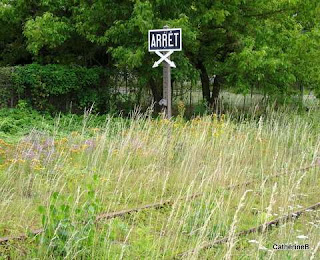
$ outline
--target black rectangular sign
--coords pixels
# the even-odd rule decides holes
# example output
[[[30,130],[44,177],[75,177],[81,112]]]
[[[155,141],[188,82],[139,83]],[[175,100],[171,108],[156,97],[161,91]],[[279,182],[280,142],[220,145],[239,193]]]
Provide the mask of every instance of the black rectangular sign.
[[[149,30],[148,35],[149,44],[148,42],[149,49],[149,52],[162,51],[181,51],[182,49],[182,33],[180,28],[173,28],[171,29],[170,29]]]

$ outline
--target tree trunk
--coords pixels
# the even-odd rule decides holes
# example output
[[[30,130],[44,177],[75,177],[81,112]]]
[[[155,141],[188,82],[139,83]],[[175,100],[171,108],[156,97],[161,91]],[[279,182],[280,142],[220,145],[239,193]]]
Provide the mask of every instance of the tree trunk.
[[[206,69],[202,62],[199,62],[197,65],[198,68],[200,72],[200,75],[202,87],[202,91],[203,97],[206,101],[207,103],[211,104],[212,100],[211,102],[210,86],[210,82],[208,74]]]
[[[202,90],[203,96],[206,101],[213,109],[213,110],[217,110],[218,108],[219,102],[219,98],[221,86],[221,82],[222,80],[221,76],[216,75],[213,85],[212,94],[211,94],[209,77],[206,69],[202,62],[199,62],[197,66],[200,72],[201,83],[202,85]]]
[[[221,86],[221,76],[217,75],[216,76],[213,85],[211,101],[211,106],[212,104],[213,109],[217,110],[219,105],[219,98]]]
[[[298,82],[300,91],[300,100],[302,107],[304,103],[304,88],[302,83],[300,82]]]
[[[150,78],[149,81],[149,86],[150,86],[154,101],[154,108],[155,112],[161,112],[161,105],[160,107],[159,103],[162,98],[162,88],[158,88],[160,87],[156,84],[156,81],[152,78]]]

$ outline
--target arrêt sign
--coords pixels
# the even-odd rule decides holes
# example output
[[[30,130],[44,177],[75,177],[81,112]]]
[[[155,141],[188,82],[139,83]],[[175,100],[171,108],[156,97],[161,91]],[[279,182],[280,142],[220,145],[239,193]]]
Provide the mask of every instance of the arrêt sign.
[[[161,58],[153,64],[153,68],[158,67],[163,61],[163,97],[159,103],[162,107],[163,106],[166,117],[170,119],[172,115],[172,100],[171,77],[171,67],[176,68],[176,66],[174,62],[170,60],[170,56],[176,51],[182,51],[182,30],[179,28],[169,28],[168,26],[164,26],[164,29],[150,30],[148,32],[148,48],[149,52],[153,52]]]
[[[149,36],[148,34],[149,40],[149,52],[164,51],[181,51],[182,49],[182,35],[181,30],[180,28],[176,28],[174,29],[167,29],[149,30]]]

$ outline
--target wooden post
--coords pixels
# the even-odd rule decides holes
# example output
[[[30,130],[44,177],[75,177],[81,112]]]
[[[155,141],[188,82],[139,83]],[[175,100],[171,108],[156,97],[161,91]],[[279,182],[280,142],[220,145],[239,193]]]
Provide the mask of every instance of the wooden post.
[[[164,114],[166,118],[170,119],[172,116],[172,90],[171,71],[171,67],[177,68],[174,62],[170,60],[170,55],[177,51],[182,51],[182,32],[181,28],[171,29],[167,26],[164,26],[164,28],[160,30],[148,30],[148,36],[149,52],[154,52],[161,58],[153,64],[153,68],[157,68],[163,62],[163,97],[161,101],[160,99],[159,105],[163,106]]]
[[[171,69],[170,65],[166,62],[164,62],[163,65],[163,97],[166,101],[166,116],[169,120],[172,116],[172,101],[171,82]]]
[[[165,112],[166,118],[170,119],[172,116],[172,99],[171,80],[171,69],[170,64],[168,64],[165,60],[163,63],[163,99],[166,100],[166,105]],[[164,29],[169,29],[169,26],[164,26]],[[170,59],[170,57],[167,58]]]

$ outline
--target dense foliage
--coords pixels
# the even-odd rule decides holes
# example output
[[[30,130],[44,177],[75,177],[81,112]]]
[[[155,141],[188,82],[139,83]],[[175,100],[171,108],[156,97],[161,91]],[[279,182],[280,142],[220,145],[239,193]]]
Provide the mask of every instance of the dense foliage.
[[[34,107],[42,110],[50,104],[50,99],[57,104],[53,104],[60,107],[67,106],[72,102],[81,109],[89,106],[96,101],[98,107],[102,105],[103,100],[100,99],[106,96],[102,93],[108,94],[107,89],[102,89],[100,83],[103,73],[100,69],[88,69],[81,67],[71,67],[52,65],[42,66],[34,64],[22,67],[16,67],[13,78],[14,83],[17,87],[18,94],[19,94],[25,99],[30,99]]]
[[[88,108],[95,103],[96,108],[101,110],[109,108],[110,93],[106,83],[107,76],[104,70],[100,68],[88,68],[76,66],[50,65],[42,66],[38,64],[32,64],[24,66],[18,66],[11,68],[5,68],[0,70],[0,76],[6,76],[7,88],[5,92],[5,86],[2,86],[3,92],[2,97],[3,101],[12,99],[16,102],[20,100],[27,100],[31,106],[40,110],[54,111],[58,110],[63,111],[83,111],[83,109]]]
[[[58,63],[63,64],[76,64],[86,66],[101,66],[110,71],[114,68],[128,71],[135,75],[140,87],[151,89],[155,101],[160,101],[162,93],[161,69],[152,69],[152,64],[158,57],[147,52],[147,33],[149,29],[160,28],[166,25],[183,28],[183,52],[174,54],[173,58],[179,66],[173,73],[173,82],[201,79],[203,97],[211,104],[215,104],[223,87],[227,87],[239,93],[246,94],[253,90],[276,96],[302,95],[305,88],[320,96],[320,65],[318,61],[320,35],[319,26],[320,3],[316,0],[269,0],[253,1],[237,0],[197,1],[185,0],[157,1],[127,0],[123,1],[105,0],[86,1],[44,0],[2,0],[0,4],[0,65],[17,65],[35,62],[42,64]]]

